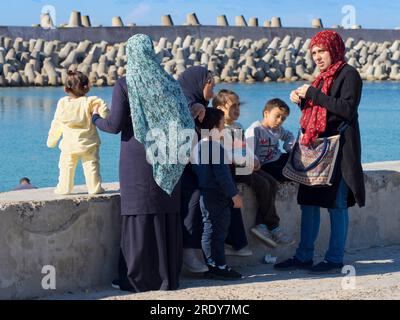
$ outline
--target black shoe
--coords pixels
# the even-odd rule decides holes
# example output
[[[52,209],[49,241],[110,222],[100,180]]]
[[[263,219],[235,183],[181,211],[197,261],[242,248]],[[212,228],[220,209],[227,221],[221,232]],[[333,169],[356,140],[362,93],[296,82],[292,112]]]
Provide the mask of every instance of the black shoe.
[[[316,265],[310,269],[310,273],[313,274],[332,274],[341,273],[342,270],[344,266],[342,263],[335,263],[325,260],[324,261]]]
[[[209,271],[204,274],[207,278],[223,280],[238,280],[242,278],[242,275],[231,268],[227,266],[223,269],[218,268],[220,267],[208,266],[209,267]]]
[[[136,293],[136,290],[130,285],[125,285],[118,279],[114,280],[113,280],[111,285],[112,287],[113,288],[117,290],[129,292],[134,293]]]
[[[313,265],[313,260],[307,261],[308,262],[303,262],[299,260],[295,257],[294,257],[285,261],[274,265],[274,268],[278,270],[284,270],[282,271],[289,270],[303,269],[307,270],[311,269]]]
[[[115,280],[113,280],[111,285],[112,287],[113,288],[117,290],[121,290],[120,283],[121,282],[117,279]]]

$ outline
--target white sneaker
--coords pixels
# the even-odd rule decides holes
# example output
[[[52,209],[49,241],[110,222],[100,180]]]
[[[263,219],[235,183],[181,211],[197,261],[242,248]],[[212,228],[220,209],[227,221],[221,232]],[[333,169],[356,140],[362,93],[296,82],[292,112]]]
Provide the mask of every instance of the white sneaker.
[[[295,240],[290,237],[284,233],[282,229],[278,227],[278,228],[272,231],[271,230],[271,235],[274,240],[278,245],[283,246],[290,246],[295,244]]]
[[[232,246],[225,244],[225,255],[228,256],[232,256],[247,257],[253,255],[253,252],[249,249],[246,247],[239,250],[235,250]]]
[[[183,264],[185,268],[189,271],[193,273],[204,273],[208,271],[209,270],[205,263],[200,260],[197,254],[198,249],[184,249],[183,252]]]
[[[267,245],[270,247],[275,248],[278,246],[278,245],[268,229],[265,225],[259,224],[251,229],[251,232],[261,240]]]

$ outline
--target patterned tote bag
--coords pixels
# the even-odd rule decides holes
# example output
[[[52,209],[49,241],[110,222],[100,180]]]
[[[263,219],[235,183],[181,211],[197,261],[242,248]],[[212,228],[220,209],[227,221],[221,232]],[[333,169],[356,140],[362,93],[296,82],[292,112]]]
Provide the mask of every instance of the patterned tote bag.
[[[337,135],[318,139],[309,146],[303,145],[300,142],[303,135],[300,133],[286,165],[283,170],[283,175],[293,181],[309,186],[331,186],[333,178],[340,146],[340,137],[348,126],[347,124],[342,124],[339,129],[339,134]]]

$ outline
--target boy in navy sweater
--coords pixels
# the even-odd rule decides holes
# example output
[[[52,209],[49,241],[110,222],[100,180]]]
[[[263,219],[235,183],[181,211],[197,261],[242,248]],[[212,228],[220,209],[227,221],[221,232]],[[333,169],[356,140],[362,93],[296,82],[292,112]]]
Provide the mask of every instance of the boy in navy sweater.
[[[200,126],[202,130],[202,139],[196,146],[193,151],[192,161],[194,170],[198,177],[201,194],[200,204],[203,217],[204,227],[202,238],[202,247],[209,270],[206,274],[211,278],[232,280],[233,279],[239,279],[243,276],[227,266],[225,256],[224,243],[227,236],[230,223],[231,207],[238,208],[242,208],[242,198],[239,193],[232,177],[229,165],[229,160],[224,149],[221,144],[221,133],[224,128],[224,113],[217,109],[208,108],[204,119]]]

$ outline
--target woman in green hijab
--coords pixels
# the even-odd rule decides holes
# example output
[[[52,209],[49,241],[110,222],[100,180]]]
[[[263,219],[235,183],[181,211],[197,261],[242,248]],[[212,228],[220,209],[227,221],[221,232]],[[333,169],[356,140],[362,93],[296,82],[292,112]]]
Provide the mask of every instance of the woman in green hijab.
[[[121,133],[120,178],[122,220],[121,249],[119,267],[119,280],[112,282],[114,286],[124,290],[139,292],[158,290],[173,290],[178,288],[182,259],[182,229],[180,219],[180,178],[186,164],[179,158],[181,147],[191,144],[191,136],[194,132],[194,122],[188,109],[187,102],[177,81],[167,74],[157,61],[151,38],[145,35],[137,34],[128,40],[127,47],[128,64],[126,78],[119,79],[114,89],[111,113],[107,119],[103,119],[94,113],[93,121],[100,130],[116,134]],[[179,133],[188,132],[187,140],[179,139]]]

